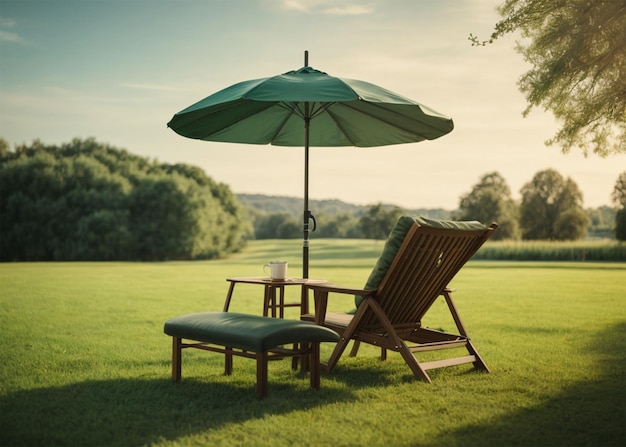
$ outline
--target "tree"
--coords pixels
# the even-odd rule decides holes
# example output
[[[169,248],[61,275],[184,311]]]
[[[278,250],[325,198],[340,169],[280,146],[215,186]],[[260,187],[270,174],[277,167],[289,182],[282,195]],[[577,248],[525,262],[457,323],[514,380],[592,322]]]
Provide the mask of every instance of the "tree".
[[[302,225],[297,222],[289,213],[282,212],[263,215],[260,215],[256,217],[254,225],[256,239],[288,239],[300,237],[302,233]]]
[[[3,138],[0,138],[0,156],[6,156],[9,152],[10,147],[8,142]]]
[[[626,2],[619,0],[506,0],[498,9],[503,19],[497,23],[490,40],[481,42],[476,36],[470,35],[469,39],[476,45],[485,45],[504,35],[519,30],[523,38],[516,48],[533,67],[518,80],[519,89],[525,94],[528,104],[523,116],[527,116],[533,107],[542,107],[552,112],[561,125],[555,136],[547,141],[548,145],[560,145],[565,153],[577,146],[586,155],[591,151],[601,156],[626,152]]]
[[[615,238],[621,241],[626,241],[626,171],[620,174],[616,182],[612,195],[612,199],[617,208],[617,211],[615,219]]]
[[[524,185],[521,190],[522,198],[520,209],[520,223],[523,239],[538,240],[576,240],[585,237],[589,222],[589,218],[583,209],[582,194],[574,181],[569,178],[565,179],[555,170],[548,169],[537,173],[530,182]]]
[[[380,203],[370,206],[359,220],[359,227],[363,238],[374,239],[386,239],[400,216],[403,214],[402,208],[394,207],[387,209]]]
[[[356,238],[360,237],[358,226],[358,221],[354,216],[344,212],[333,216],[326,213],[319,214],[317,218],[318,224],[315,234],[317,238]]]
[[[241,248],[249,231],[249,224],[239,203],[226,185],[216,183],[197,168],[183,165],[163,165],[96,142],[92,139],[76,140],[61,146],[47,146],[38,141],[9,151],[0,140],[0,233],[2,237],[1,261],[118,260],[204,259],[225,255]]]
[[[175,179],[167,176],[160,178],[149,177],[140,182],[133,190],[129,197],[130,211],[130,228],[133,235],[133,259],[144,260],[189,259],[198,226],[193,215],[193,209],[188,200],[185,192]]]
[[[586,210],[586,212],[590,219],[590,226],[588,232],[587,237],[598,238],[613,238],[615,235],[616,211],[615,207],[604,205],[597,208],[590,208]]]
[[[482,176],[479,183],[474,186],[471,192],[461,197],[459,209],[454,218],[460,220],[477,220],[489,225],[493,220],[499,224],[498,231],[494,233],[492,239],[518,239],[520,234],[517,216],[518,212],[518,207],[512,198],[510,189],[504,178],[496,171]]]

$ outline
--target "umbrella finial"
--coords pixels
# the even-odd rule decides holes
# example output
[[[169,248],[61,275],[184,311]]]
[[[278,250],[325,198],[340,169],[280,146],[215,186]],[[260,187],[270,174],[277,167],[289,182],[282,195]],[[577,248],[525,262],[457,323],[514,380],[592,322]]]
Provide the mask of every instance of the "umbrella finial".
[[[305,50],[304,55],[304,66],[307,67],[308,67],[309,63],[308,65],[308,50]]]

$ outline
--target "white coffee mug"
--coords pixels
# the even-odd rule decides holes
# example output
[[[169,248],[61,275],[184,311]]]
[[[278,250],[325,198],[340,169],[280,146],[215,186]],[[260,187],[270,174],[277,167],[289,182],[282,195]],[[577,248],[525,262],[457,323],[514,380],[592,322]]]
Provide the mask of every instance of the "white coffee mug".
[[[285,261],[270,261],[269,263],[264,265],[263,269],[265,273],[269,275],[273,280],[282,280],[287,278],[287,271],[288,263]],[[268,273],[267,268],[271,269]]]

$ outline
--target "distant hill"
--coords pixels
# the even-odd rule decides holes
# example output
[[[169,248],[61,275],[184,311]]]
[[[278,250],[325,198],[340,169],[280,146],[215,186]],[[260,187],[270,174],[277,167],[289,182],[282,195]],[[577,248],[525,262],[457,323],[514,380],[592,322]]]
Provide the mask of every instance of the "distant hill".
[[[303,199],[297,197],[275,196],[271,196],[255,194],[237,194],[237,197],[242,204],[257,214],[264,214],[287,213],[297,219],[301,218],[303,211]],[[332,200],[309,200],[309,207],[314,215],[328,214],[333,216],[344,213],[354,216],[358,218],[367,210],[368,206],[364,205],[356,205],[334,199]],[[452,211],[441,209],[410,209],[405,210],[407,214],[423,216],[438,219],[450,219]],[[393,204],[385,204],[386,207],[393,207]]]

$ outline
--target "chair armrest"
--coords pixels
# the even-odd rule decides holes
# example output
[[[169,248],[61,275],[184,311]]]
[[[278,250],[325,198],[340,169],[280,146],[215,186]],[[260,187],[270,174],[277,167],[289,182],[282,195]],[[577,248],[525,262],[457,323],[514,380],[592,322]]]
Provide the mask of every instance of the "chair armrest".
[[[329,293],[333,293],[355,295],[360,295],[365,297],[375,295],[376,289],[371,290],[350,288],[328,284],[316,284],[314,285],[307,285],[306,287],[314,291],[314,320],[316,324],[323,325],[325,320]]]
[[[376,289],[360,289],[350,288],[328,284],[315,284],[305,286],[315,292],[317,291],[328,294],[329,293],[335,293],[355,295],[360,295],[365,297],[372,295],[376,292]]]

